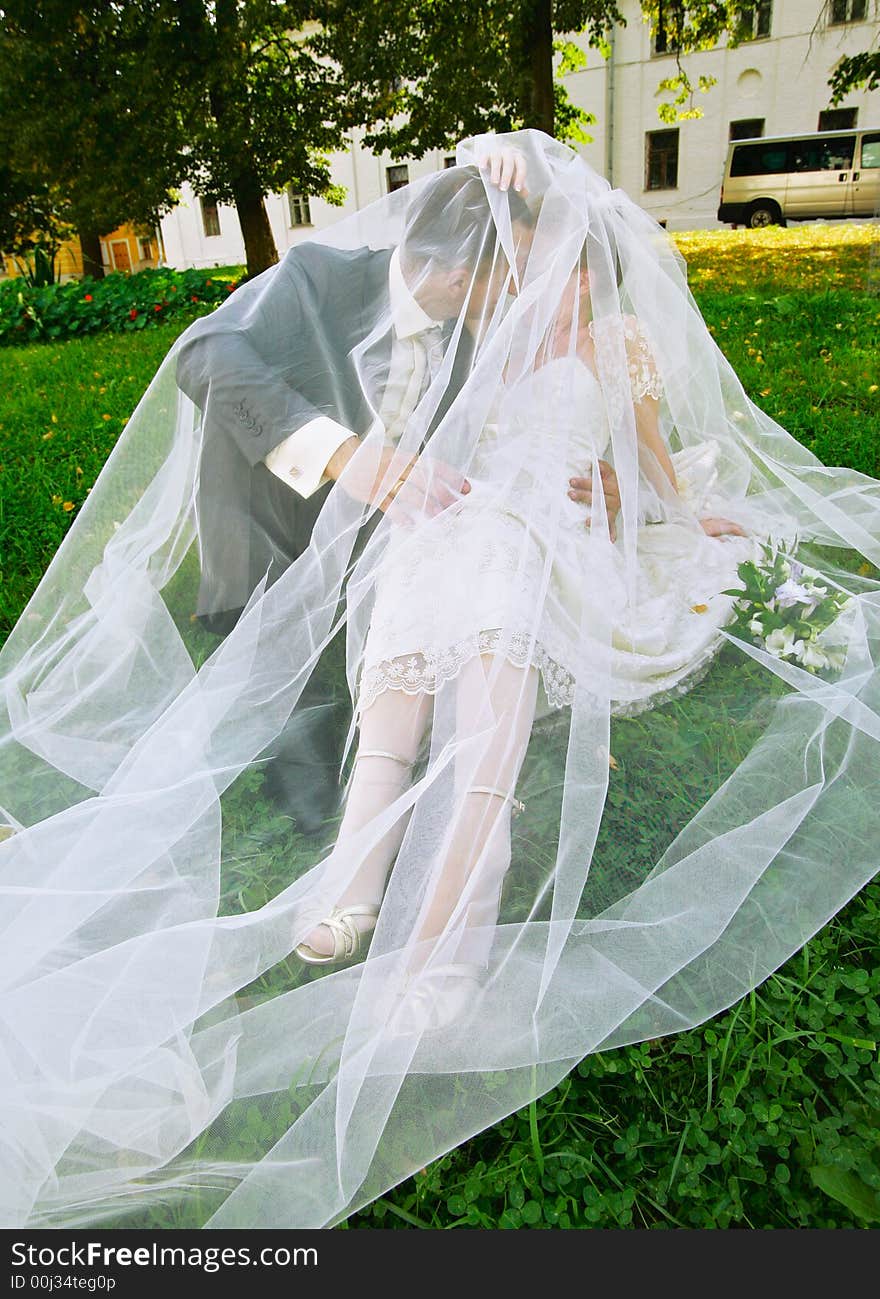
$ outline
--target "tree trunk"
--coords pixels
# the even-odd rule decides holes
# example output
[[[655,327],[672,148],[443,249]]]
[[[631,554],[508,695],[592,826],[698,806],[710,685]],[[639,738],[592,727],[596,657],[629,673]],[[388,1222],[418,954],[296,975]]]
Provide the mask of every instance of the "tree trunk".
[[[552,0],[523,0],[523,69],[524,79],[523,114],[525,127],[539,129],[552,136],[555,128],[555,110],[553,72]]]
[[[240,106],[248,102],[247,88],[241,54],[244,47],[241,37],[238,0],[215,0],[214,11],[216,46],[221,75],[213,80],[208,90],[209,102],[220,136],[226,143],[230,182],[244,240],[248,279],[278,263],[278,255],[263,199],[263,184],[255,168],[250,164],[247,151],[250,122],[245,120]]]
[[[104,278],[104,269],[102,259],[99,231],[93,229],[79,229],[78,234],[81,250],[83,266],[83,274],[98,279]]]
[[[248,278],[252,278],[278,262],[279,258],[264,202],[259,181],[254,172],[247,172],[237,177],[233,184],[233,191],[244,242]]]

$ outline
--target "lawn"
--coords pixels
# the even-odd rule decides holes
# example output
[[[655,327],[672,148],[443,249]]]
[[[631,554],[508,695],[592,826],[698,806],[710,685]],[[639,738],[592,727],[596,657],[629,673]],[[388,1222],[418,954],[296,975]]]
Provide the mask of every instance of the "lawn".
[[[880,1223],[880,881],[865,889],[797,955],[744,1000],[697,1030],[587,1057],[557,1088],[440,1159],[348,1220],[344,1227],[854,1227]],[[876,347],[880,317],[880,227],[807,225],[781,230],[683,233],[674,237],[688,264],[691,289],[714,335],[754,400],[827,463],[848,465],[880,479],[880,397]],[[168,325],[140,332],[0,350],[0,420],[3,581],[0,591],[0,636],[14,624],[180,326]],[[674,825],[685,823],[760,731],[760,720],[742,716],[742,661],[722,652],[716,671],[728,686],[717,735],[737,737],[708,751],[694,750],[695,720],[704,705],[699,688],[674,705],[616,725],[612,747],[632,795],[641,787],[655,809],[657,788],[667,788],[662,827],[611,804],[598,851],[626,871],[652,864]],[[259,775],[248,772],[223,796],[224,838],[231,866],[223,889],[226,909],[261,906],[315,850],[261,796]],[[289,1122],[290,1110],[272,1115],[253,1107],[230,1154],[248,1157],[264,1146],[268,1124]],[[189,1204],[138,1224],[175,1227],[199,1225]],[[312,976],[291,965],[269,972],[262,988]],[[216,641],[193,630],[190,648],[201,657]],[[540,844],[541,832],[523,816],[519,835]],[[512,915],[518,906],[515,870],[506,897]]]

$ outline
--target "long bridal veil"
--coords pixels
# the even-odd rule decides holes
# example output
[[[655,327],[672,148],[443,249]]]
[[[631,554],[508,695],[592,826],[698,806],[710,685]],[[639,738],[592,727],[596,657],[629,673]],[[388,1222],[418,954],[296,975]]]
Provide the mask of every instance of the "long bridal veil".
[[[4,1226],[176,1223],[209,1227],[331,1227],[438,1156],[550,1089],[588,1053],[681,1031],[725,1009],[774,971],[874,875],[879,840],[878,585],[864,561],[880,565],[880,483],[846,468],[825,466],[748,398],[689,295],[684,262],[658,225],[569,149],[534,130],[462,142],[453,169],[416,181],[300,244],[184,332],[169,350],[0,655],[3,942],[0,1048]],[[412,742],[407,778],[375,782],[358,824],[308,837],[265,795],[264,770],[319,679],[329,682],[348,727],[331,780],[353,798],[365,723],[366,653],[380,605],[392,645],[373,705],[398,711],[368,742],[379,751]],[[366,957],[328,969],[303,966],[293,954],[365,862],[387,854],[389,875]],[[339,480],[301,496],[264,459],[293,429],[321,416],[358,431],[363,443]],[[394,272],[400,270],[440,338],[421,388],[388,416]],[[439,1026],[406,1012],[419,1003],[419,980],[465,960],[486,970],[471,996]],[[517,146],[526,158],[527,195],[500,188],[480,164],[491,144]],[[430,646],[408,643],[400,628],[419,600],[431,609]],[[614,464],[622,499],[613,541],[598,460]],[[572,463],[595,482],[592,511],[566,496]],[[677,472],[677,495],[641,422],[647,409]],[[746,535],[708,536],[698,520],[711,514],[739,522]],[[410,472],[385,511],[363,499],[373,465],[380,499]],[[456,575],[423,600],[438,571]]]

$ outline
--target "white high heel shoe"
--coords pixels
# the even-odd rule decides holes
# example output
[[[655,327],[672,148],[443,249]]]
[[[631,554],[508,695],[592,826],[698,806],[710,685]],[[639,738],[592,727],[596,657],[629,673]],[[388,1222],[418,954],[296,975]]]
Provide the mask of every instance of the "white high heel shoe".
[[[303,941],[293,949],[295,953],[304,963],[314,965],[327,965],[336,963],[359,955],[363,943],[371,936],[378,918],[378,907],[371,904],[353,904],[343,907],[332,907],[329,915],[320,922],[330,930],[333,938],[333,951],[329,953],[320,953]],[[355,916],[363,916],[372,921],[363,932],[354,920]]]
[[[313,965],[330,965],[358,956],[374,930],[378,918],[379,906],[374,904],[359,903],[332,907],[329,915],[319,922],[329,929],[333,938],[333,952],[325,954],[317,951],[305,942],[300,943],[293,951],[305,963]],[[412,766],[412,760],[403,755],[384,750],[359,748],[354,761],[371,756],[391,759],[408,768]],[[362,929],[353,921],[355,916],[366,917],[370,923]]]
[[[406,1036],[444,1028],[457,1020],[471,1005],[485,983],[488,968],[471,962],[446,963],[405,976],[403,991],[398,996],[398,1005],[389,1018],[388,1026],[392,1034]]]

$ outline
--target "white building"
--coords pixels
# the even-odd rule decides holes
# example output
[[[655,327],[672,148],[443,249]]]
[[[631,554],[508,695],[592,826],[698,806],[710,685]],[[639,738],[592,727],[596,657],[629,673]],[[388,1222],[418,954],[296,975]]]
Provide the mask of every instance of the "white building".
[[[752,39],[730,50],[724,46],[687,55],[683,61],[694,86],[701,75],[717,80],[707,93],[696,93],[693,102],[703,110],[703,117],[667,126],[658,118],[657,105],[670,95],[658,90],[659,81],[676,73],[675,54],[653,39],[636,0],[620,0],[627,25],[614,31],[611,56],[606,62],[596,50],[588,50],[586,67],[565,77],[571,100],[596,115],[592,142],[577,147],[587,161],[670,229],[714,228],[728,140],[753,135],[780,135],[857,126],[880,126],[880,95],[853,91],[837,109],[830,109],[828,79],[842,57],[870,49],[880,34],[880,0],[756,0]],[[332,156],[332,181],[348,190],[344,207],[335,207],[318,198],[303,199],[290,194],[266,196],[266,206],[279,255],[314,228],[324,227],[408,181],[447,165],[448,153],[434,150],[418,161],[400,163],[361,147],[362,132],[353,134],[351,150]],[[183,187],[181,203],[161,220],[161,232],[166,262],[177,269],[244,263],[244,246],[235,208],[196,197],[188,185]]]

